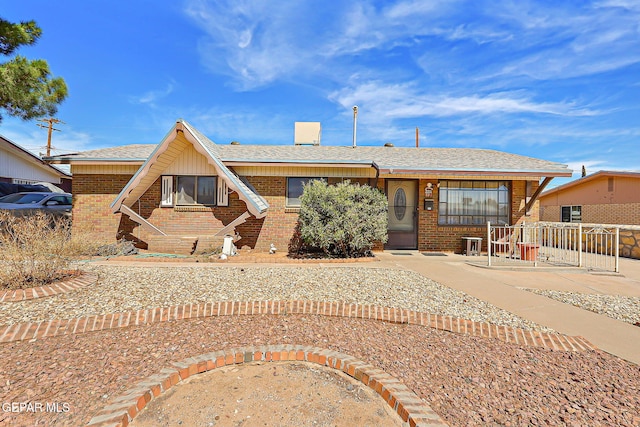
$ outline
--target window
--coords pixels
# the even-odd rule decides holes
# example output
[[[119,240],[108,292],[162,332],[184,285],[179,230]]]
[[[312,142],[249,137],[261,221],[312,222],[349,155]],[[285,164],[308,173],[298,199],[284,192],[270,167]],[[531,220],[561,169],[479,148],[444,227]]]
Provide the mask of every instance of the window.
[[[216,176],[161,176],[161,198],[160,207],[167,207],[191,205],[217,206],[227,206],[228,196],[227,197],[228,189],[226,185],[220,186],[222,179],[218,180]],[[225,203],[215,203],[221,201]]]
[[[582,222],[581,213],[581,206],[561,206],[561,222],[569,222],[571,223],[576,222]]]
[[[493,224],[509,224],[510,208],[510,194],[508,181],[440,181],[439,188],[439,200],[438,223],[442,225],[483,225],[489,222]]]
[[[303,185],[311,180],[317,179],[327,181],[327,178],[303,177],[287,177],[286,200],[286,207],[300,207],[300,199],[299,199],[303,192]]]
[[[41,202],[46,196],[42,194],[28,193],[14,193],[9,195],[3,196],[0,200],[1,203],[26,204],[35,204]]]
[[[17,178],[13,178],[12,181],[13,184],[32,185],[36,184],[39,182],[37,180],[21,179]]]
[[[176,176],[176,205],[207,205],[214,206],[216,201],[216,177],[204,176]],[[171,177],[163,177],[162,204],[164,206],[170,205],[173,193],[168,187],[173,184],[172,179],[165,179]]]
[[[45,203],[47,203],[51,201],[55,201],[56,202],[60,205],[71,205],[72,203],[71,197],[62,195],[58,196],[54,196],[49,198]]]

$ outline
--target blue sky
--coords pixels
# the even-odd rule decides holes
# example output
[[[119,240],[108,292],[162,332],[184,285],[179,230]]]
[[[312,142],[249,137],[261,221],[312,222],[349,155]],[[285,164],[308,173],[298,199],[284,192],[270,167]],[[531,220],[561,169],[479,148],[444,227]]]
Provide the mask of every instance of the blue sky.
[[[35,19],[44,32],[37,45],[19,50],[24,57],[47,59],[54,75],[64,77],[70,90],[56,117],[66,122],[54,136],[55,154],[127,144],[159,142],[178,117],[187,120],[217,143],[226,144],[235,139],[246,144],[293,144],[294,121],[321,121],[323,145],[351,145],[354,104],[359,106],[357,144],[415,146],[415,127],[420,128],[421,146],[489,148],[568,164],[578,177],[583,164],[589,173],[604,170],[640,170],[640,2],[636,0],[496,1],[470,0],[343,1],[331,0],[283,1],[205,0],[163,1],[3,1],[0,16],[11,21]],[[46,132],[33,122],[24,122],[4,115],[0,133],[36,153],[46,143]]]

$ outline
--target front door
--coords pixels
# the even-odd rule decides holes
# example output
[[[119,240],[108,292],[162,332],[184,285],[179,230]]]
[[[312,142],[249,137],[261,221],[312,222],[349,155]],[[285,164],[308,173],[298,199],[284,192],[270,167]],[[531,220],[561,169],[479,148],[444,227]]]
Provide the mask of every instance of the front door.
[[[417,249],[417,198],[418,180],[387,180],[386,185],[388,201],[388,241],[384,248],[388,249]]]

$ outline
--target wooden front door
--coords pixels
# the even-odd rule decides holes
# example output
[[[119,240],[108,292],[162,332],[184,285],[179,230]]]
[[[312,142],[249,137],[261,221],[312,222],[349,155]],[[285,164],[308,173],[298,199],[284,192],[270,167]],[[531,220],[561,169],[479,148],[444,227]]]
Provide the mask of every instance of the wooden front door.
[[[386,180],[386,191],[388,199],[388,241],[384,248],[388,249],[417,249],[417,222],[418,180]]]

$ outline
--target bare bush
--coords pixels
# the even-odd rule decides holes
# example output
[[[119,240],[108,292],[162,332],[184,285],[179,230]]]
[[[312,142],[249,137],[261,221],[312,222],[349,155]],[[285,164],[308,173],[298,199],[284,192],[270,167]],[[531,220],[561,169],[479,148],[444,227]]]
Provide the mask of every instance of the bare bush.
[[[5,211],[0,211],[0,262],[2,266],[0,270],[0,289],[20,289],[44,285],[55,281],[74,273],[69,271],[70,264],[73,254],[71,250],[71,229],[67,220],[54,218],[45,214],[40,213],[30,216],[15,216]]]

